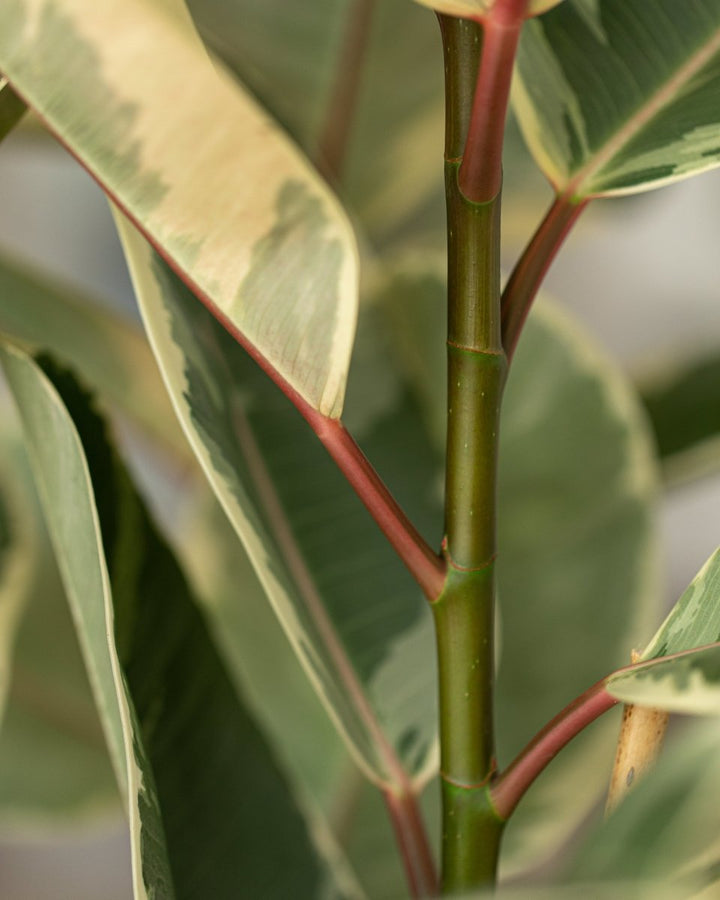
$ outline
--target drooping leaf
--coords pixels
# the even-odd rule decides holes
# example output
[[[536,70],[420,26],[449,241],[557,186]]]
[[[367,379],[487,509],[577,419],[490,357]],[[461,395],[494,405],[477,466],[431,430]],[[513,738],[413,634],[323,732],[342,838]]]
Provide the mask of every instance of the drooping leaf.
[[[175,452],[186,453],[186,444],[181,434],[148,344],[140,331],[100,304],[78,294],[70,289],[27,270],[0,253],[0,331],[32,350],[45,350],[71,364],[89,384],[161,442],[172,447]]]
[[[259,733],[237,700],[179,567],[154,526],[106,437],[104,424],[70,375],[45,362],[52,382],[29,357],[5,347],[1,359],[20,410],[46,513],[121,782],[126,787],[133,848],[135,897],[236,897],[239,884],[253,896],[286,897],[291,890],[313,897],[327,886],[327,874],[314,852],[304,822]],[[277,866],[277,841],[284,847],[282,867]]]
[[[128,226],[120,226],[148,332],[181,422],[219,499],[245,547],[262,584],[321,699],[368,776],[381,784],[398,784],[410,774],[420,782],[434,771],[435,702],[432,624],[419,592],[350,488],[295,410],[250,360],[222,331]],[[358,435],[369,454],[390,481],[426,530],[438,527],[433,479],[436,463],[426,448],[406,396],[376,393],[357,404],[366,429]],[[397,453],[402,446],[412,447],[412,452]]]
[[[0,141],[11,131],[20,120],[26,111],[26,105],[22,100],[14,91],[8,82],[6,78],[0,75]]]
[[[709,559],[680,598],[640,657],[638,665],[610,676],[607,685],[608,692],[625,701],[680,712],[707,714],[720,714],[720,548]]]
[[[119,809],[117,789],[65,598],[44,527],[23,448],[17,418],[7,400],[2,407],[3,432],[0,442],[2,533],[0,606],[2,653],[1,665],[4,711],[0,735],[0,822],[7,833],[19,827],[26,832],[100,815],[106,818],[113,809]]]
[[[537,161],[557,191],[573,199],[634,192],[671,182],[720,165],[720,110],[716,101],[720,82],[720,3],[716,0],[699,0],[690,4],[679,4],[673,0],[567,0],[545,16],[527,23],[520,43],[514,105],[527,141]]]
[[[0,11],[0,66],[12,84],[210,306],[311,405],[331,417],[340,415],[356,317],[357,265],[353,234],[337,203],[300,154],[232,78],[211,62],[180,0],[152,4],[138,0],[102,0],[89,6],[82,0],[62,0],[49,6],[44,0],[7,0]]]
[[[657,588],[652,513],[658,478],[647,427],[622,376],[579,329],[553,307],[542,301],[530,320],[512,368],[503,407],[499,489],[499,663],[496,712],[499,762],[502,767],[565,704],[612,668],[629,661],[630,652],[657,611],[662,596]],[[541,860],[576,828],[606,786],[605,760],[610,757],[616,735],[611,724],[597,723],[590,734],[573,743],[525,797],[506,830],[502,863],[507,874]],[[390,277],[383,291],[398,351],[422,401],[428,426],[438,447],[444,442],[445,354],[440,336],[445,329],[445,277],[440,266],[416,257]]]

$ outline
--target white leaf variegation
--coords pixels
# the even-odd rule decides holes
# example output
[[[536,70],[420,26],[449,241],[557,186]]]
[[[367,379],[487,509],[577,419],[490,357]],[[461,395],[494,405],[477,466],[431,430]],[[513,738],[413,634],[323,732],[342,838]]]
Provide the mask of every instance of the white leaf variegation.
[[[436,772],[435,708],[426,701],[433,689],[432,631],[426,628],[428,613],[414,583],[402,573],[396,582],[394,559],[381,536],[310,431],[280,394],[197,303],[129,223],[116,217],[146,329],[181,424],[220,503],[241,540],[263,588],[318,695],[366,776],[378,785],[399,786],[409,778],[422,785]],[[354,572],[350,581],[337,573]],[[434,467],[421,486],[432,481]]]
[[[233,79],[209,58],[180,0],[150,3],[139,0],[56,0],[5,0],[0,8],[0,68],[18,91],[204,300],[309,404],[328,416],[340,415],[356,319],[357,257],[352,231],[337,202],[298,151]]]
[[[574,199],[637,192],[678,180],[720,165],[720,107],[717,102],[720,79],[720,1],[698,0],[688,5],[671,0],[566,0],[557,9],[527,25],[521,38],[514,92],[515,109],[524,135],[537,161],[558,192]]]
[[[624,701],[666,709],[671,711],[702,714],[720,714],[720,548],[710,558],[683,594],[643,653],[638,665],[611,675],[607,684],[610,693]]]

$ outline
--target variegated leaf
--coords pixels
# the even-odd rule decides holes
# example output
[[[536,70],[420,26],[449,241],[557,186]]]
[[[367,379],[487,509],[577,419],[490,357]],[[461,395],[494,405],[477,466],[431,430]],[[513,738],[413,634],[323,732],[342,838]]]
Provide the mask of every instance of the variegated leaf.
[[[421,784],[436,768],[435,742],[434,667],[432,623],[419,592],[340,473],[289,403],[186,290],[129,224],[119,223],[146,326],[183,427],[223,507],[243,543],[263,587],[323,702],[366,774],[378,784],[399,785],[410,775]],[[375,463],[384,453],[391,472],[379,465],[421,524],[439,525],[434,487],[435,460],[423,438],[419,422],[391,378],[354,404],[360,439]],[[407,447],[412,434],[413,462],[398,447]],[[382,369],[374,358],[369,368],[374,378]],[[372,345],[378,357],[378,337]]]
[[[26,111],[26,105],[14,91],[5,77],[0,76],[0,141],[16,126]]]
[[[0,10],[0,66],[18,93],[32,106],[173,265],[232,330],[313,407],[333,417],[341,411],[356,317],[357,263],[353,234],[338,204],[304,159],[238,84],[210,60],[191,23],[182,1],[102,0],[89,5],[83,0],[6,0]]]
[[[720,84],[720,0],[698,0],[690,4],[669,0],[566,0],[557,9],[527,24],[520,43],[514,101],[521,127],[537,161],[558,192],[574,200],[596,196],[636,192],[680,179],[720,165],[720,107],[716,101]]]
[[[718,549],[701,570],[681,597],[641,656],[639,664],[610,676],[607,683],[608,691],[623,701],[661,708],[671,711],[704,714],[720,714],[720,549]]]
[[[42,500],[110,742],[126,797],[131,827],[135,897],[232,897],[241,886],[254,896],[285,898],[291,890],[306,895],[357,896],[355,889],[339,889],[315,853],[304,822],[263,741],[237,699],[177,563],[151,521],[128,476],[109,443],[102,420],[72,376],[45,360],[46,374],[28,357],[5,346],[0,352],[7,377],[19,407]],[[276,841],[285,847],[282,870],[276,866]]]
[[[441,168],[444,114],[442,55],[435,17],[411,2],[371,3],[361,0],[348,3],[329,0],[290,5],[284,0],[233,0],[187,0],[202,37],[302,145],[310,157],[324,164],[323,147],[330,133],[350,138],[333,162],[334,176],[343,197],[376,245],[412,228],[426,230],[443,221],[444,197]],[[349,74],[349,58],[357,56],[359,82],[356,94],[343,97],[339,116],[336,108],[338,87]],[[370,23],[366,32],[358,33],[354,20],[363,4]]]

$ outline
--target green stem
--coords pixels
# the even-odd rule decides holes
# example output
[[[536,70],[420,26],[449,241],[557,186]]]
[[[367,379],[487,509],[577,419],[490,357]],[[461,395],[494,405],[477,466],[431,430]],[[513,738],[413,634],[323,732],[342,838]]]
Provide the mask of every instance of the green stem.
[[[446,163],[446,183],[448,214],[448,415],[445,532],[444,549],[449,566],[443,592],[433,605],[439,662],[441,773],[443,784],[443,889],[447,892],[471,890],[494,882],[502,824],[488,800],[487,785],[494,770],[493,716],[494,628],[496,528],[496,479],[500,406],[507,362],[501,345],[499,270],[499,197],[486,204],[473,204],[462,195],[458,185],[458,162]]]

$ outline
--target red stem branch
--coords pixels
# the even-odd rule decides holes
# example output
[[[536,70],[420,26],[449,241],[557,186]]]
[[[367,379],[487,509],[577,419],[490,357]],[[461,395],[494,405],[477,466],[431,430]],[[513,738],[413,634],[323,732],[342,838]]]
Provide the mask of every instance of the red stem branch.
[[[400,558],[418,583],[429,600],[435,600],[442,591],[446,572],[445,562],[426,542],[406,516],[341,421],[323,416],[310,408],[300,409],[324,446],[368,510]]]
[[[520,34],[529,0],[498,0],[482,20],[484,35],[469,130],[462,163],[459,172],[459,185],[464,196],[473,202],[482,203],[492,200],[500,191],[502,180],[502,152],[505,122],[515,57]]]
[[[438,894],[439,886],[435,865],[417,804],[417,799],[414,794],[399,795],[387,789],[384,796],[400,850],[412,897],[417,898],[425,898],[434,897]]]
[[[553,260],[573,225],[589,201],[585,200],[575,203],[569,200],[565,194],[556,197],[549,210],[518,261],[503,292],[502,303],[502,322],[503,344],[509,361],[512,357],[532,303]]]
[[[603,679],[574,700],[547,724],[509,766],[497,778],[491,788],[491,799],[499,816],[507,820],[521,799],[530,786],[557,754],[563,748],[590,723],[619,702],[605,690],[606,679]]]

